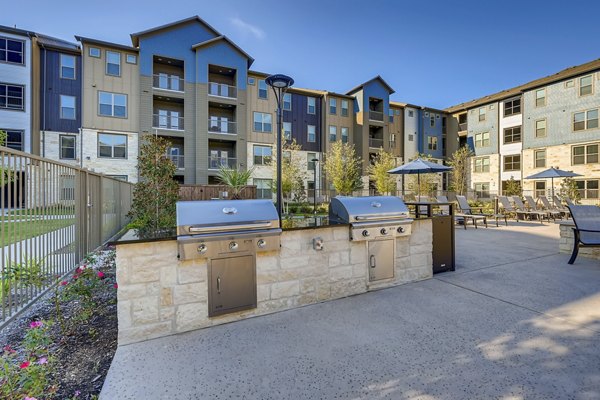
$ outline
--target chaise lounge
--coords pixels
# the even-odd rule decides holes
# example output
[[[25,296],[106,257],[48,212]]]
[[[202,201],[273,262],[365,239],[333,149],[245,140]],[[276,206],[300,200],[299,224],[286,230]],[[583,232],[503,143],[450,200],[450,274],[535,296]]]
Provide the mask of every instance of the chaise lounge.
[[[592,205],[568,205],[572,217],[575,224],[575,228],[573,228],[574,236],[573,252],[569,261],[568,264],[573,264],[578,254],[579,247],[600,247],[600,207]]]

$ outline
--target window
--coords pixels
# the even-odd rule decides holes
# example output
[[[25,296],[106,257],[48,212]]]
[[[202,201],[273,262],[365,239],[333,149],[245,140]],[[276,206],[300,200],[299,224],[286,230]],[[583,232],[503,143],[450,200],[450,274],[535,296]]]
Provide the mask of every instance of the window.
[[[60,159],[72,160],[76,159],[76,137],[71,135],[60,135]]]
[[[7,137],[6,141],[4,145],[9,148],[16,150],[22,151],[24,150],[23,141],[24,132],[19,130],[15,130],[5,129],[0,128],[1,130],[7,133]]]
[[[595,179],[593,180],[577,180],[576,183],[579,190],[580,196],[583,199],[599,199],[599,180]]]
[[[330,97],[329,104],[329,113],[334,115],[337,114],[337,99],[331,98]]]
[[[428,150],[437,150],[438,138],[434,136],[428,136],[427,140],[428,142]]]
[[[101,52],[99,48],[94,47],[90,47],[89,50],[89,56],[91,57],[100,58],[101,56]]]
[[[485,107],[481,107],[480,109],[479,107],[479,121],[485,121],[486,117],[486,111]]]
[[[475,147],[485,147],[490,146],[490,141],[489,132],[482,132],[484,133],[479,133],[475,135]]]
[[[410,117],[414,117],[414,112],[413,110],[409,110],[408,112],[408,116]]]
[[[495,109],[495,105],[494,104],[490,104],[489,107],[490,110],[494,110]]]
[[[534,196],[537,198],[541,197],[546,195],[546,182],[544,181],[535,181],[534,184]]]
[[[537,138],[546,137],[547,133],[546,132],[546,123],[547,125],[546,119],[543,119],[535,121],[535,137]]]
[[[24,52],[25,42],[20,40],[5,38],[7,37],[0,37],[0,62],[12,63],[17,64],[25,64],[24,56]]]
[[[538,107],[542,107],[546,105],[546,90],[544,87],[543,89],[539,89],[535,91],[535,106]]]
[[[285,93],[283,97],[283,110],[291,111],[292,109],[292,95],[289,93]]]
[[[126,175],[106,175],[108,176],[115,179],[127,182],[128,180],[128,176]]]
[[[509,100],[504,102],[504,115],[505,117],[513,115],[520,114],[521,112],[521,101],[520,97],[515,99]]]
[[[292,140],[292,123],[290,122],[283,122],[283,129],[284,139],[287,140]]]
[[[307,125],[307,141],[310,142],[316,142],[316,126],[314,125]]]
[[[574,80],[570,80],[566,81],[564,85],[566,89],[567,88],[571,88],[574,87]]]
[[[507,156],[504,156],[504,171],[518,171],[520,170],[520,166],[521,156],[519,155],[511,155]]]
[[[348,100],[341,100],[341,116],[348,116],[349,112],[349,108]]]
[[[133,54],[127,54],[126,57],[126,62],[130,64],[137,64],[137,56]]]
[[[588,75],[583,77],[579,78],[579,96],[584,96],[588,95],[593,94],[593,78],[592,80],[593,75]]]
[[[102,158],[112,158],[127,159],[127,136],[120,134],[114,134],[98,133],[98,156]]]
[[[272,147],[270,146],[254,145],[253,151],[254,161],[254,165],[269,165],[272,159]]]
[[[127,118],[127,95],[123,94],[119,94],[99,91],[99,115],[104,116],[123,118]]]
[[[311,171],[314,171],[316,167],[316,162],[311,160],[316,159],[316,153],[307,153],[307,169]]]
[[[121,64],[120,53],[106,50],[106,74],[113,76],[121,76],[121,69],[120,71]]]
[[[329,129],[329,141],[331,142],[335,142],[337,139],[337,127],[335,126],[331,126],[330,124]]]
[[[412,141],[410,142],[414,141],[414,135],[412,134],[408,134],[408,141]]]
[[[250,78],[249,76],[247,81],[248,85],[255,85],[255,78],[251,77]]]
[[[63,54],[60,54],[60,77],[64,79],[76,79],[75,64],[76,61],[75,56]]]
[[[545,168],[546,166],[546,149],[543,149],[539,150],[535,150],[534,153],[534,167],[537,168]]]
[[[341,130],[341,137],[342,143],[348,143],[349,129],[346,127],[342,127]]]
[[[520,143],[521,141],[521,126],[515,126],[517,127],[513,127],[504,129],[504,144],[516,143]]]
[[[483,157],[479,158],[475,158],[474,163],[474,173],[490,172],[490,158],[488,157]]]
[[[60,174],[60,200],[64,201],[73,200],[75,199],[75,175],[69,174]]]
[[[598,128],[598,109],[593,109],[591,110],[577,112],[573,114],[573,131],[578,131]]]
[[[430,118],[430,127],[435,127],[435,118],[433,114],[432,114]]]
[[[74,96],[60,95],[60,118],[63,119],[76,120],[76,99]]]
[[[258,81],[258,98],[263,99],[267,99],[268,97],[268,90],[267,85],[265,80],[261,79],[259,80]]]
[[[271,133],[272,125],[272,118],[271,114],[258,112],[254,112],[254,131],[258,132],[262,132]]]
[[[390,147],[395,147],[396,145],[396,134],[392,133],[391,133],[389,137]]]
[[[307,113],[310,114],[316,114],[316,99],[312,97],[308,97],[307,100]]]
[[[490,196],[490,186],[489,182],[484,182],[480,183],[474,183],[475,193],[478,198],[489,198]]]
[[[598,163],[599,157],[598,159],[599,143],[586,145],[576,146],[572,146],[572,165],[580,165],[587,164]]]
[[[24,111],[24,87],[19,85],[6,84],[0,83],[0,109],[19,110]]]
[[[258,179],[254,178],[253,182],[257,189],[257,198],[262,199],[272,199],[272,188],[273,184],[271,179]]]

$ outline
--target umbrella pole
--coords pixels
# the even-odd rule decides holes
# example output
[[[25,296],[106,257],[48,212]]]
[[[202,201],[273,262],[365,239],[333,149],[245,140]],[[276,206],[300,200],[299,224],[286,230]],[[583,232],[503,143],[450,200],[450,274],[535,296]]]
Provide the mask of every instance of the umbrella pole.
[[[551,201],[554,201],[554,190],[553,177],[551,178],[552,192],[552,198],[553,200]]]
[[[418,173],[418,196],[420,200],[420,173]]]

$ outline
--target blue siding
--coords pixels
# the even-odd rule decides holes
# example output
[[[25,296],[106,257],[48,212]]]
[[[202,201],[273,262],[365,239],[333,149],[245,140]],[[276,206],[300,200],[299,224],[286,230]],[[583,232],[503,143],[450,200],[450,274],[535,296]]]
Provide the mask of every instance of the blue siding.
[[[76,54],[76,79],[66,79],[60,78],[60,52],[55,50],[40,48],[40,58],[41,62],[40,73],[40,110],[41,114],[40,123],[40,130],[77,133],[81,125],[81,115],[82,111],[81,102],[81,77],[82,73],[81,64],[81,57]],[[76,96],[76,120],[69,120],[60,118],[60,95]],[[71,55],[71,53],[63,53]]]
[[[209,64],[232,68],[238,70],[236,75],[237,81],[236,85],[238,89],[246,90],[247,80],[247,75],[248,59],[225,41],[220,41],[211,45],[197,49],[196,53],[196,82],[201,83],[208,83],[208,66]]]
[[[379,80],[374,80],[363,86],[363,103],[366,112],[368,109],[368,102],[370,97],[375,98],[382,99],[384,106],[383,105],[384,121],[388,114],[389,108],[389,93],[386,87],[381,84]]]
[[[442,145],[443,131],[443,123],[442,125],[443,114],[436,112],[432,113],[439,116],[439,118],[435,118],[435,124],[432,128],[430,124],[430,119],[432,112],[428,110],[419,110],[418,112],[419,120],[418,151],[423,154],[439,159],[443,158],[443,149]],[[437,150],[428,150],[428,137],[430,136],[437,137]],[[429,116],[425,117],[426,112]]]
[[[316,109],[315,114],[308,114],[307,110],[308,96],[295,93],[292,93],[292,111],[283,110],[283,122],[292,122],[292,138],[306,151],[322,152],[322,146],[321,107],[322,100],[318,97],[314,97],[316,101]],[[314,125],[316,128],[316,142],[307,142],[307,125]]]

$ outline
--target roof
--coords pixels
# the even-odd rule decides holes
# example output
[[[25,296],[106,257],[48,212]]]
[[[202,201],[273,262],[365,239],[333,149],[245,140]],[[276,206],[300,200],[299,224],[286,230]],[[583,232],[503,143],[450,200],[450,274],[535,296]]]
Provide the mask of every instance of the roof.
[[[335,96],[354,100],[354,97],[346,94],[336,93],[337,92],[326,91],[327,95]]]
[[[165,30],[177,26],[186,24],[194,21],[199,23],[205,26],[209,30],[216,36],[222,36],[222,34],[220,33],[205,21],[196,15],[191,17],[180,20],[136,33],[130,34],[133,46],[138,47],[139,45],[139,38],[143,36]]]
[[[90,38],[88,38],[80,36],[75,36],[76,40],[84,44],[86,43],[91,44],[96,44],[96,45],[108,47],[120,49],[133,52],[138,52],[139,50],[137,48],[124,45],[115,43],[108,42]]]
[[[195,49],[211,45],[219,41],[224,41],[226,42],[241,54],[245,56],[248,60],[248,69],[254,61],[254,60],[250,55],[243,50],[227,37],[222,35],[194,45],[193,44],[192,49],[196,50]]]
[[[20,29],[19,28],[0,25],[0,32],[12,33],[12,34],[24,36],[31,36],[35,35],[35,33],[31,31]]]
[[[70,42],[60,39],[53,37],[40,34],[36,34],[37,40],[38,45],[42,45],[44,47],[48,47],[60,50],[73,52],[76,53],[80,53],[81,48],[78,44]]]
[[[503,100],[521,94],[526,91],[581,75],[600,69],[600,58],[587,63],[567,68],[560,71],[554,74],[508,89],[464,103],[449,107],[444,110],[449,113],[466,110],[493,102]]]
[[[392,101],[391,101],[388,103],[392,106],[405,108],[403,107],[405,107],[409,104],[407,103],[403,103]]]
[[[391,88],[380,75],[377,75],[377,76],[355,87],[346,93],[348,95],[352,94],[361,89],[366,85],[376,80],[379,80],[386,88],[389,92],[391,94],[395,93],[394,89]]]

